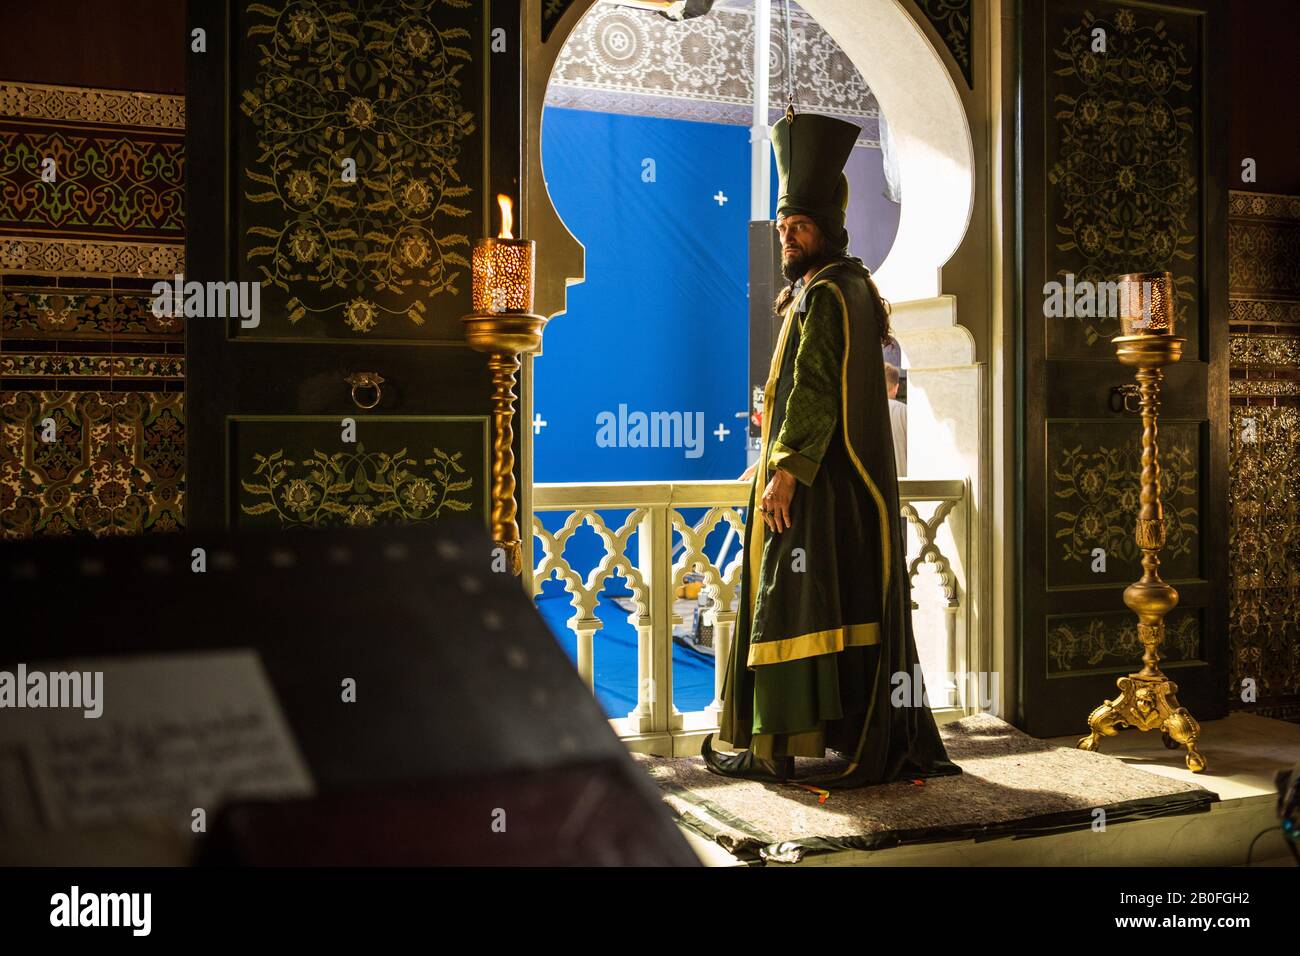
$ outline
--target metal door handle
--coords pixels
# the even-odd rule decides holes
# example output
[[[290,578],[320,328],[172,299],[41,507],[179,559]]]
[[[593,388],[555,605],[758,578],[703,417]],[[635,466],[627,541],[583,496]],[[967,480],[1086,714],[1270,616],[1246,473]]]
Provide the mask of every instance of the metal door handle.
[[[386,380],[376,372],[354,372],[343,380],[351,386],[351,396],[354,403],[363,410],[369,410],[375,408],[381,400],[381,384]],[[375,391],[373,401],[367,403],[362,401],[358,396],[358,390],[363,388],[371,388]]]
[[[1136,414],[1141,411],[1139,386],[1135,384],[1125,384],[1111,387],[1108,404],[1112,412],[1116,413],[1125,412]],[[1138,404],[1130,405],[1130,398],[1138,400]]]

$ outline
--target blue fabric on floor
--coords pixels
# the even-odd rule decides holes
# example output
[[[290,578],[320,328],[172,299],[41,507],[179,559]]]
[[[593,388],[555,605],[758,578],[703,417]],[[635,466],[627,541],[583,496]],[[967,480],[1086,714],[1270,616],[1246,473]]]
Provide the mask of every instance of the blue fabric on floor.
[[[627,612],[602,593],[595,613],[605,626],[596,632],[593,651],[594,689],[598,700],[609,718],[624,717],[636,707],[638,667],[637,638],[636,630],[627,620]],[[673,677],[674,701],[678,710],[684,712],[702,710],[714,697],[714,666],[712,658],[675,643],[673,650]],[[547,586],[535,603],[558,641],[576,665],[577,639],[565,623],[574,613],[571,601],[557,582]],[[557,593],[547,595],[547,587]]]

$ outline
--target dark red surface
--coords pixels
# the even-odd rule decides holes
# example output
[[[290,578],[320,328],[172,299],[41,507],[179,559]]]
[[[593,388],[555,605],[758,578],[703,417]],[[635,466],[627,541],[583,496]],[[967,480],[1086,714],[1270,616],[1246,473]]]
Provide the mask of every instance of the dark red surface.
[[[68,86],[81,86],[176,94],[185,92],[185,58],[190,46],[185,32],[186,0],[61,0],[30,3],[6,0],[0,18],[0,80]]]

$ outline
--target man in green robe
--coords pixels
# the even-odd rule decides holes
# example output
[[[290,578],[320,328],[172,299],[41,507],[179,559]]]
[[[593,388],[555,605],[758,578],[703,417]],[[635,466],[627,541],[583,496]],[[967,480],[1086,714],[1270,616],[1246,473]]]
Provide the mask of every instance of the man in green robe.
[[[888,337],[888,311],[861,260],[847,254],[848,236],[843,224],[849,188],[842,170],[861,130],[852,124],[816,114],[787,115],[773,127],[772,137],[780,181],[777,219],[788,286],[776,303],[785,316],[765,390],[761,443],[747,510],[739,613],[724,680],[719,737],[739,754],[716,753],[706,737],[701,752],[710,770],[725,776],[785,781],[794,775],[794,757],[826,758],[828,748],[838,759],[829,772],[800,780],[829,790],[962,772],[948,758],[921,687],[910,686],[920,672],[911,622],[910,582],[907,577],[881,345]],[[893,702],[896,673],[910,685],[900,707]]]

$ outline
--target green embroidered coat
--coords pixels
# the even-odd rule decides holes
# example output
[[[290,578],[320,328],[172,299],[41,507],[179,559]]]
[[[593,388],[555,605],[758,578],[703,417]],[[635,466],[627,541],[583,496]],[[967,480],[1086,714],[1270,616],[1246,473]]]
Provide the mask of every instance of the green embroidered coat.
[[[825,777],[808,781],[828,789],[961,772],[948,758],[920,687],[907,706],[891,705],[892,676],[920,674],[911,623],[911,599],[900,535],[898,491],[876,307],[867,287],[867,272],[858,258],[843,256],[833,259],[797,291],[787,309],[766,386],[760,455],[747,507],[739,614],[725,672],[720,738],[735,749],[749,748],[762,757],[825,757],[827,747],[842,758]],[[772,533],[754,509],[775,467],[796,477],[789,530]]]

